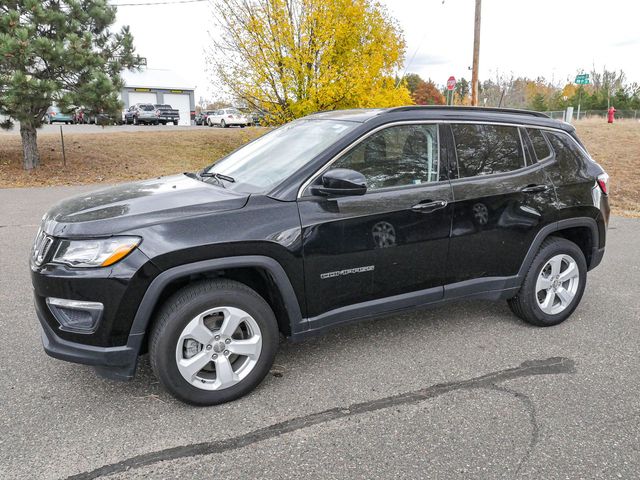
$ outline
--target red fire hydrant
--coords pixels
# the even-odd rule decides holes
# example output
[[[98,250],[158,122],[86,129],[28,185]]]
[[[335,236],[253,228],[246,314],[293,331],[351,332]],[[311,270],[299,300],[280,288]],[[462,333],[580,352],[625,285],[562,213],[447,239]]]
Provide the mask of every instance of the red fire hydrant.
[[[615,114],[616,110],[612,105],[608,110],[607,119],[608,117],[608,123],[613,123],[614,121]]]

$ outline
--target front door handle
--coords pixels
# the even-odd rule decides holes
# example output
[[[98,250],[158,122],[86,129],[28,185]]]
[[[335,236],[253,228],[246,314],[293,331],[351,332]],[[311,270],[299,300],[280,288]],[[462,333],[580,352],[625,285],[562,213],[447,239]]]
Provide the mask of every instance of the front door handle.
[[[425,203],[421,203],[414,205],[411,209],[414,211],[424,213],[429,213],[447,206],[448,202],[443,200],[434,201]]]
[[[550,185],[540,184],[538,185],[529,185],[521,189],[521,192],[526,193],[537,193],[544,192],[550,189]]]

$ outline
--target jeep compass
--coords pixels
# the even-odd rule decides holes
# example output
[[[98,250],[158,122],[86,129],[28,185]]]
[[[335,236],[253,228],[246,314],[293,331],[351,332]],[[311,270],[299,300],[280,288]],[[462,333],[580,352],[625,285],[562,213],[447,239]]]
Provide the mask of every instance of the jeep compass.
[[[236,399],[256,387],[271,368],[281,335],[296,340],[345,323],[468,298],[505,300],[515,315],[533,325],[547,327],[561,323],[578,307],[590,271],[603,258],[609,212],[607,174],[588,154],[572,126],[535,112],[467,107],[402,107],[398,108],[325,112],[304,117],[273,130],[200,171],[124,184],[65,200],[46,212],[34,243],[30,263],[35,299],[45,352],[56,358],[95,366],[100,375],[127,380],[134,376],[139,356],[148,352],[154,373],[171,395],[195,405],[212,405]]]

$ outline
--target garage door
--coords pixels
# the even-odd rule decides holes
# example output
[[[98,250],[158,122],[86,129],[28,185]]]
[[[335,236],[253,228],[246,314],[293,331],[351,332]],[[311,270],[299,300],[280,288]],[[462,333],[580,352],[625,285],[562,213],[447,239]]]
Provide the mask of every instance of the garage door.
[[[163,103],[171,105],[174,109],[178,109],[180,113],[179,125],[191,125],[190,112],[190,99],[189,95],[181,94],[164,94],[164,98]]]
[[[140,103],[146,103],[157,104],[157,97],[155,93],[141,92],[129,92],[129,107],[135,104]]]

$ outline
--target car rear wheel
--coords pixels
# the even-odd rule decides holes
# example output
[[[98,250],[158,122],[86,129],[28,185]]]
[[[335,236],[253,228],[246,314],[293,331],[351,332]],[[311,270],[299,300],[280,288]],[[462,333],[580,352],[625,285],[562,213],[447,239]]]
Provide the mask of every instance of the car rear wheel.
[[[587,272],[587,266],[583,251],[574,243],[563,238],[551,237],[544,241],[531,265],[519,292],[516,296],[508,300],[509,307],[516,315],[530,324],[543,327],[556,325],[567,319],[579,304],[585,289]]]
[[[221,120],[221,122],[220,126],[223,128],[227,128],[228,126],[224,120]]]
[[[195,405],[214,405],[234,400],[248,393],[258,385],[269,371],[277,350],[279,335],[275,315],[266,301],[252,289],[238,282],[227,280],[216,280],[194,284],[176,292],[161,309],[150,336],[150,357],[153,370],[163,386],[173,395],[179,399]]]

